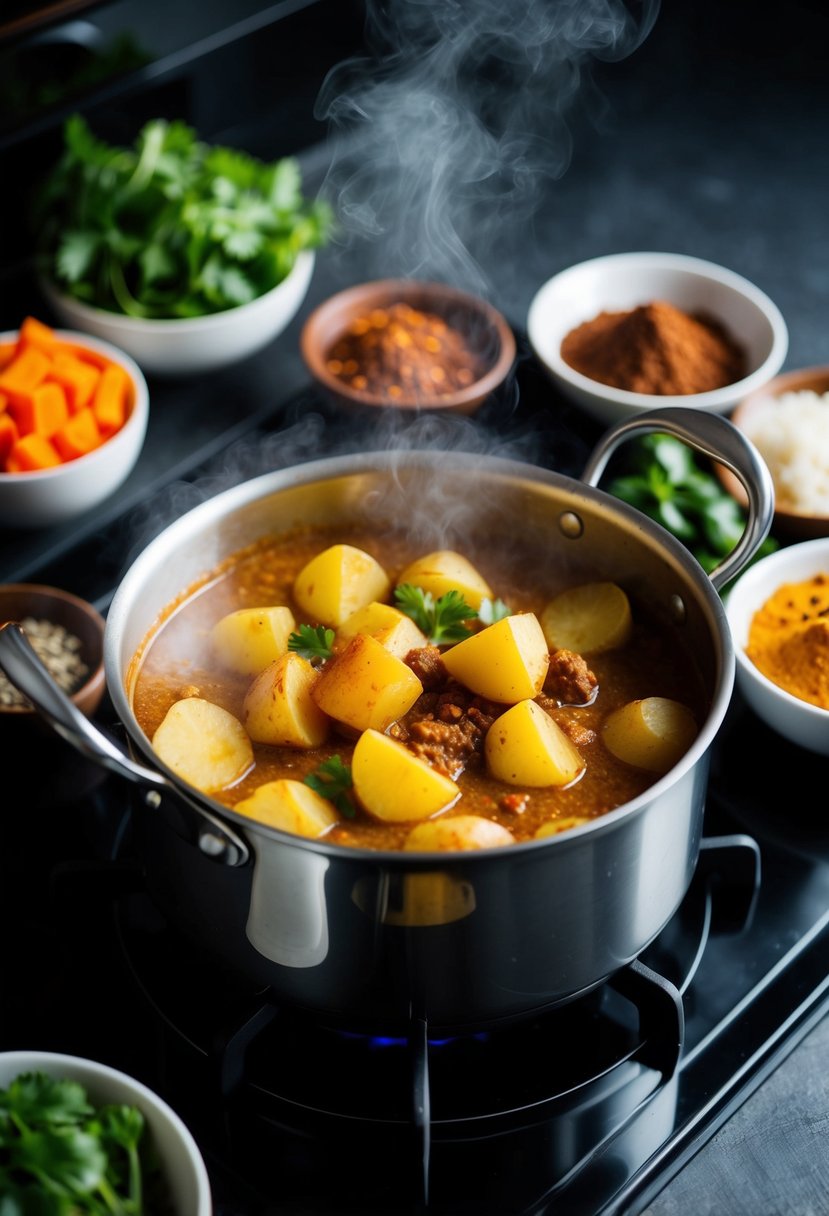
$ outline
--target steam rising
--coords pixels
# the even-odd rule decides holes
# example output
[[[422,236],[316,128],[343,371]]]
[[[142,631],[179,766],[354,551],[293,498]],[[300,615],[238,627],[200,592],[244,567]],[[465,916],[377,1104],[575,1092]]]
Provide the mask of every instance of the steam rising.
[[[394,479],[395,460],[393,455],[385,518],[406,521],[414,539],[440,541],[446,533],[459,525],[458,515],[468,509],[473,516],[481,508],[451,493],[453,456],[461,452],[531,463],[538,460],[538,435],[535,430],[500,438],[461,415],[416,414],[403,423],[395,411],[383,411],[369,426],[355,425],[332,432],[324,415],[312,413],[254,441],[244,437],[223,451],[197,480],[172,482],[130,515],[128,564],[166,525],[217,494],[251,478],[325,457],[377,452],[398,454],[405,464],[405,453],[423,451],[433,453],[432,468],[449,473],[444,479],[426,474],[416,494],[411,483]],[[377,508],[377,503],[365,503],[367,509]],[[123,536],[116,543],[123,546]]]
[[[369,0],[365,57],[344,62],[330,73],[318,97],[317,113],[338,136],[325,190],[335,203],[346,249],[361,241],[367,278],[396,276],[440,279],[485,294],[489,288],[480,260],[506,226],[526,234],[545,184],[564,175],[573,151],[567,117],[579,93],[595,105],[599,97],[590,90],[589,59],[618,60],[630,54],[650,32],[660,0],[644,0],[629,7],[617,0]]]
[[[343,62],[329,73],[318,98],[317,115],[330,123],[332,152],[323,191],[334,203],[339,226],[338,247],[325,250],[326,260],[341,256],[349,281],[393,276],[443,280],[483,296],[493,295],[484,267],[509,233],[523,245],[525,268],[533,218],[547,188],[567,171],[572,150],[568,119],[577,99],[595,109],[601,101],[590,80],[590,60],[618,60],[630,54],[651,31],[660,0],[480,0],[368,0],[364,56]],[[224,489],[259,475],[322,457],[360,452],[424,450],[435,453],[435,463],[451,463],[452,452],[470,452],[562,467],[561,436],[556,453],[542,452],[546,438],[537,429],[520,435],[513,426],[518,389],[514,384],[501,394],[499,434],[458,415],[428,414],[405,416],[390,408],[368,424],[332,428],[321,413],[286,419],[276,433],[237,442],[197,481],[169,485],[131,519],[131,557],[137,554],[166,524]],[[420,516],[414,518],[410,491],[400,499],[414,532],[439,544],[435,523],[457,524],[456,508],[446,495],[425,498]]]

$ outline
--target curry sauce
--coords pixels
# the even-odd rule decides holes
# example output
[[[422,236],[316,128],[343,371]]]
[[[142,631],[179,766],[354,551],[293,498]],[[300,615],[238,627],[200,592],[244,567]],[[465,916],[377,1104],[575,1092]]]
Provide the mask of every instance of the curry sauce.
[[[532,839],[539,830],[570,827],[574,819],[593,819],[633,799],[655,782],[660,775],[618,759],[602,742],[602,725],[612,711],[638,698],[669,697],[688,707],[700,727],[709,706],[696,666],[672,630],[652,616],[643,604],[632,602],[633,629],[623,645],[580,657],[581,670],[589,672],[588,689],[561,696],[561,684],[543,689],[537,701],[577,746],[585,765],[579,778],[564,787],[526,788],[497,781],[489,775],[481,747],[475,746],[464,755],[462,770],[454,776],[461,795],[443,816],[477,815],[504,825],[517,841]],[[251,677],[228,670],[218,661],[211,644],[211,629],[225,614],[240,609],[282,604],[290,607],[297,622],[312,624],[294,600],[293,587],[299,571],[328,545],[345,543],[359,548],[381,563],[393,586],[402,570],[420,555],[403,534],[376,535],[367,529],[302,527],[239,553],[180,598],[145,642],[134,662],[133,706],[139,725],[151,740],[171,707],[182,698],[199,697],[222,707],[240,721]],[[463,549],[510,612],[540,615],[551,598],[573,582],[563,571],[539,571],[537,557],[512,543],[500,549],[490,544]],[[253,744],[253,765],[236,784],[209,793],[230,809],[251,796],[262,784],[286,777],[302,781],[335,755],[348,765],[355,745],[354,732],[334,726],[324,745],[311,749]],[[324,838],[343,845],[377,849],[401,849],[414,823],[381,821],[357,807],[353,817],[340,817]],[[436,721],[439,690],[430,689],[421,669],[425,692],[413,708],[414,716]],[[482,722],[488,724],[509,707],[479,701]],[[407,742],[405,723],[395,724],[389,733]]]

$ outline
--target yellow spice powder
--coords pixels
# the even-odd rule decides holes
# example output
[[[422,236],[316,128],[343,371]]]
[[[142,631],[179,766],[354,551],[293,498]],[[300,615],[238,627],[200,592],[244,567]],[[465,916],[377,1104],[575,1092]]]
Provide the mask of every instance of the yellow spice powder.
[[[750,628],[747,654],[762,673],[784,690],[804,701],[829,709],[829,574],[821,573],[799,583],[783,584],[753,617]]]

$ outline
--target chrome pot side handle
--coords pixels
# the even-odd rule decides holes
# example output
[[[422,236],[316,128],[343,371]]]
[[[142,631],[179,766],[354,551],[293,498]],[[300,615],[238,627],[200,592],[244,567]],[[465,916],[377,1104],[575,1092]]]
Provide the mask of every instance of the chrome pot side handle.
[[[614,425],[602,437],[590,457],[581,478],[590,487],[596,487],[611,455],[625,440],[638,433],[666,433],[684,442],[699,453],[725,466],[736,475],[744,487],[748,498],[747,521],[742,536],[733,550],[711,573],[710,579],[718,591],[740,573],[755,554],[770,530],[774,511],[774,489],[770,472],[755,446],[739,429],[722,416],[686,407],[672,407],[643,412]]]
[[[87,758],[139,785],[149,787],[146,797],[147,804],[164,813],[174,829],[212,859],[233,866],[243,865],[249,860],[249,848],[240,836],[205,808],[192,801],[165,775],[134,760],[79,710],[59,686],[41,660],[18,623],[7,622],[0,626],[0,669],[57,733]]]

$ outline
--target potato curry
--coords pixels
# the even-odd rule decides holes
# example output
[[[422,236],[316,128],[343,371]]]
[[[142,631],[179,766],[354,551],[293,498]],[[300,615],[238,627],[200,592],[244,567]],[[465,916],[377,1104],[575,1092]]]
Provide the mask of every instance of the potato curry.
[[[377,536],[367,530],[303,527],[238,553],[170,608],[136,656],[133,701],[137,719],[161,760],[183,780],[235,811],[285,831],[364,849],[478,849],[542,837],[604,814],[637,796],[674,765],[692,743],[709,707],[695,666],[671,632],[614,582],[569,582],[563,571],[539,571],[537,560],[511,545],[415,552],[403,534]]]

